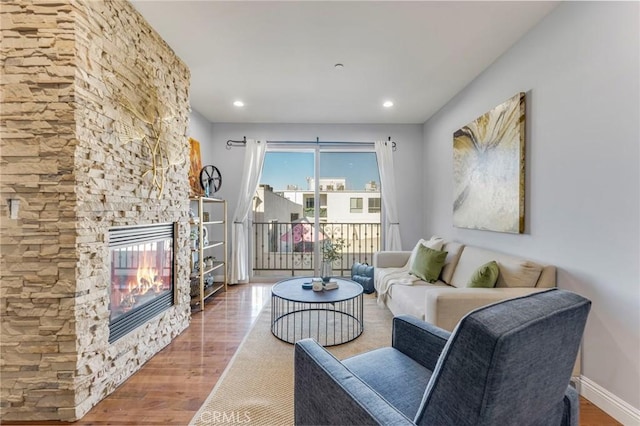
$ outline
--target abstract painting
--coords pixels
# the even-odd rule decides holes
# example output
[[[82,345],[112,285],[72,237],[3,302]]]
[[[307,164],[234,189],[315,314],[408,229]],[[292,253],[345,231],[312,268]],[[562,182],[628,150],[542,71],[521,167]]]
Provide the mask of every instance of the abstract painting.
[[[524,233],[525,143],[525,93],[521,92],[455,132],[453,136],[453,184],[454,188],[453,223],[456,227],[512,233]]]
[[[192,138],[189,138],[190,148],[190,168],[189,173],[190,195],[191,197],[198,196],[202,196],[204,193],[200,183],[200,173],[202,169],[202,163],[201,158],[200,145],[198,141]]]

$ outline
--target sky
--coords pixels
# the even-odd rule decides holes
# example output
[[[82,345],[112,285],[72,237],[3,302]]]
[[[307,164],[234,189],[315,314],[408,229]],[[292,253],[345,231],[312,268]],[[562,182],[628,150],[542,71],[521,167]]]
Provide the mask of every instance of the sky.
[[[370,181],[380,182],[375,152],[322,152],[320,156],[320,178],[346,178],[346,190],[365,190],[365,184]],[[314,152],[266,152],[262,175],[260,183],[269,185],[275,190],[281,190],[286,189],[287,185],[296,185],[303,190],[308,188],[306,177],[314,177]]]

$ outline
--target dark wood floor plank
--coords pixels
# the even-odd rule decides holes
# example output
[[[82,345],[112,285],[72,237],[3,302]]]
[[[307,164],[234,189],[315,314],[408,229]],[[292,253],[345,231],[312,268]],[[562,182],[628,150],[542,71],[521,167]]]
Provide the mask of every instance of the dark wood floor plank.
[[[139,425],[187,425],[208,396],[251,327],[262,307],[269,297],[272,284],[247,284],[230,287],[227,292],[216,295],[207,302],[204,310],[193,314],[190,326],[170,344],[155,356],[114,392],[98,404],[80,420],[71,425],[116,425],[120,426]],[[620,424],[586,399],[581,398],[580,426],[607,426]],[[65,422],[20,422],[8,423],[2,422],[3,425],[70,425]]]

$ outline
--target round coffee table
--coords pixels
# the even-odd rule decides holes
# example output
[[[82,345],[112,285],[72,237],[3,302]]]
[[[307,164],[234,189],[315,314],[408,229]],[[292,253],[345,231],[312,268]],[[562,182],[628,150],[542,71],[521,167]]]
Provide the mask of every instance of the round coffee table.
[[[331,290],[316,291],[303,289],[301,284],[311,281],[311,277],[297,277],[278,282],[272,288],[271,330],[273,335],[282,341],[293,344],[298,340],[311,337],[323,346],[332,346],[346,343],[355,339],[363,333],[363,289],[361,285],[351,280],[337,277],[331,279],[338,282],[339,288]]]

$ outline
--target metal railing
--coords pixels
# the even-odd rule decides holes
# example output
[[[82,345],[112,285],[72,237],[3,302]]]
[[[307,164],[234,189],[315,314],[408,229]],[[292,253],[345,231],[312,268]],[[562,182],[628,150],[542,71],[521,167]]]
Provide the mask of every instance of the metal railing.
[[[339,259],[332,262],[333,274],[337,276],[349,276],[352,264],[356,262],[372,264],[373,253],[379,251],[381,246],[381,225],[377,223],[320,223],[317,231],[312,223],[302,221],[300,222],[274,222],[270,223],[258,222],[253,222],[253,269],[255,275],[313,275],[315,270],[319,270],[322,256],[316,257],[314,250],[316,245],[340,239],[345,240],[345,246]]]

